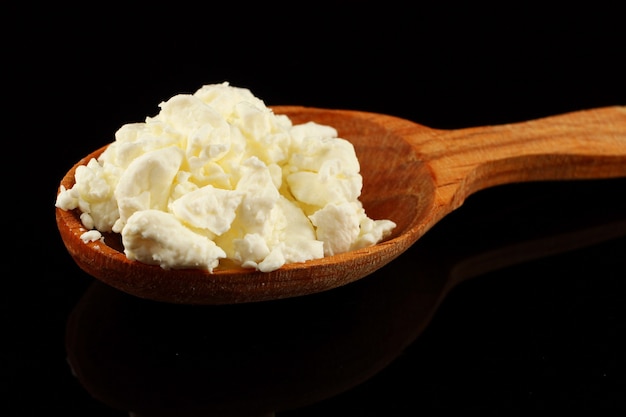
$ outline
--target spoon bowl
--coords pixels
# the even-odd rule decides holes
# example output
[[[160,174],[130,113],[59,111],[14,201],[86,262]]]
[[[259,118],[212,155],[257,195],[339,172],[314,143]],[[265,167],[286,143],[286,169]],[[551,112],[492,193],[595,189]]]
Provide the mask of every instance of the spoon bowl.
[[[359,159],[364,184],[361,199],[369,218],[393,220],[397,226],[386,240],[374,246],[306,262],[287,264],[275,271],[264,272],[243,268],[223,260],[213,272],[196,269],[167,269],[130,260],[125,256],[118,235],[106,234],[104,241],[84,243],[79,237],[85,230],[80,221],[79,212],[56,209],[57,225],[66,248],[79,267],[90,275],[120,290],[142,298],[181,304],[234,304],[286,298],[321,292],[347,284],[366,276],[390,262],[410,247],[442,218],[460,206],[469,195],[482,189],[503,184],[528,181],[612,178],[626,176],[626,107],[616,106],[580,111],[519,123],[448,130],[434,129],[394,116],[359,111],[322,109],[296,106],[274,106],[274,113],[288,115],[295,124],[311,121],[335,127],[341,137],[353,143]],[[75,169],[104,152],[104,146],[77,162],[62,179],[61,184],[68,189],[73,186]]]

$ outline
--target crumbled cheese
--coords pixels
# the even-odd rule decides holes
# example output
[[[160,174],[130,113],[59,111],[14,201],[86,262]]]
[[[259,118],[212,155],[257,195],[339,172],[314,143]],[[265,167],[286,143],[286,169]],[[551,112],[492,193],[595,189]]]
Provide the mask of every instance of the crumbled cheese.
[[[373,220],[367,216],[359,199],[362,186],[359,163],[353,145],[339,136],[333,127],[310,122],[294,126],[286,115],[276,115],[248,90],[223,83],[203,86],[193,94],[179,94],[160,104],[160,113],[142,122],[123,125],[116,133],[115,139],[100,156],[77,168],[75,175],[76,184],[70,189],[61,188],[55,206],[65,210],[79,209],[82,222],[87,231],[80,237],[86,242],[101,239],[101,232],[120,232],[126,256],[130,259],[167,268],[201,268],[211,271],[219,265],[220,259],[227,258],[243,266],[266,272],[277,269],[286,263],[303,262],[376,244],[387,236],[396,225],[390,220]]]
[[[102,239],[102,235],[101,234],[98,230],[92,229],[82,233],[80,237],[85,243],[97,241]]]

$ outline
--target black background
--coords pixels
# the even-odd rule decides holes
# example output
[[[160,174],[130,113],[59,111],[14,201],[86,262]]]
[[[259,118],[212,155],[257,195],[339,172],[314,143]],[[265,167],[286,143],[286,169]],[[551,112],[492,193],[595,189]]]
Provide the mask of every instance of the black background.
[[[249,89],[269,105],[292,104],[393,114],[432,127],[453,128],[521,121],[574,110],[626,103],[625,27],[618,7],[608,8],[599,2],[571,4],[564,8],[508,3],[409,5],[361,2],[186,6],[184,3],[115,6],[89,4],[67,8],[56,4],[5,6],[11,28],[4,24],[5,249],[4,250],[2,416],[37,416],[52,411],[62,416],[128,416],[128,411],[94,398],[68,368],[66,334],[70,315],[94,280],[80,271],[68,255],[55,227],[54,201],[60,177],[81,157],[112,140],[121,125],[157,114],[159,103],[178,93],[190,93],[205,84],[227,81]],[[282,370],[304,386],[299,366],[309,361],[316,341],[357,333],[362,339],[351,348],[337,347],[336,357],[329,359],[341,380],[342,359],[351,363],[361,352],[396,352],[379,368],[364,359],[365,378],[323,398],[294,394],[275,405],[276,416],[551,415],[583,409],[593,414],[617,416],[626,413],[626,345],[620,340],[626,330],[626,241],[624,237],[625,182],[623,180],[513,185],[480,192],[433,230],[393,266],[336,293],[241,308],[205,309],[212,327],[180,325],[190,333],[174,332],[202,365],[228,337],[241,342],[220,373],[208,367],[196,387],[206,383],[218,398],[230,395],[215,379],[228,374],[228,364],[273,360],[265,387],[270,393],[274,382],[290,385]],[[483,273],[449,291],[430,322],[417,313],[404,317],[400,310],[391,322],[375,321],[393,306],[393,288],[376,291],[379,302],[352,294],[390,276],[434,282],[438,288],[455,264],[488,249],[510,248],[504,257],[527,250],[513,244],[542,237],[558,253]],[[152,344],[129,337],[129,351],[135,352],[140,343],[152,367],[186,350],[162,335]],[[266,343],[262,331],[247,340],[227,325],[246,327],[246,316],[269,317],[287,324],[272,329],[273,343]],[[172,329],[178,319],[186,323],[187,310],[147,303],[134,307],[138,311],[154,311]],[[394,350],[384,342],[403,329],[410,343]],[[367,328],[367,322],[360,322],[356,311],[379,324],[367,338],[352,328]],[[89,347],[97,363],[104,363],[111,346]],[[600,227],[600,242],[580,238],[588,228]],[[262,348],[290,351],[287,365]],[[119,312],[116,302],[99,306],[109,317]],[[114,332],[118,323],[102,325],[103,332]],[[421,333],[409,323],[429,323]],[[124,358],[122,337],[114,352]],[[136,326],[159,331],[154,323]],[[333,386],[319,376],[321,386]]]

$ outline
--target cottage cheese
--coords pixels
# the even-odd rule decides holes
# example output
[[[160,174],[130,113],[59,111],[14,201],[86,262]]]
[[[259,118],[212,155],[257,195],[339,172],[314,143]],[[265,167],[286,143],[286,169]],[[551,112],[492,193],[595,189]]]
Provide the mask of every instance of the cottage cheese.
[[[70,189],[61,188],[55,206],[65,210],[79,209],[86,232],[82,237],[85,242],[101,239],[100,231],[120,233],[126,256],[130,259],[167,268],[199,268],[211,271],[219,265],[220,259],[228,258],[243,266],[266,272],[277,269],[287,263],[302,262],[376,244],[388,235],[395,226],[391,220],[373,220],[367,216],[359,200],[362,186],[359,163],[352,143],[338,137],[335,128],[310,122],[294,126],[286,115],[276,115],[248,90],[223,83],[203,86],[193,94],[179,94],[160,104],[160,112],[141,123],[126,124],[116,132],[115,139],[99,157],[76,169],[74,186]]]

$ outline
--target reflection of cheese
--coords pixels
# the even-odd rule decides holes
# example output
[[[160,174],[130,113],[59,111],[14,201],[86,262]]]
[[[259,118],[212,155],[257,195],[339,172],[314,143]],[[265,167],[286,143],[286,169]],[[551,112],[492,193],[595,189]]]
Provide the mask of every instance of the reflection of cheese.
[[[388,235],[396,225],[388,220],[372,220],[366,214],[359,200],[362,186],[359,163],[352,143],[337,137],[336,129],[311,122],[294,126],[285,115],[276,115],[248,90],[224,83],[203,86],[193,94],[178,94],[160,105],[160,112],[144,122],[124,125],[116,133],[115,140],[97,160],[93,159],[75,171],[76,184],[70,189],[61,188],[55,206],[66,210],[80,209],[82,223],[88,229],[83,240],[90,241],[100,235],[94,231],[121,233],[127,258],[167,268],[200,268],[212,271],[222,258],[228,258],[244,266],[270,272],[287,263],[302,262],[375,244]]]

